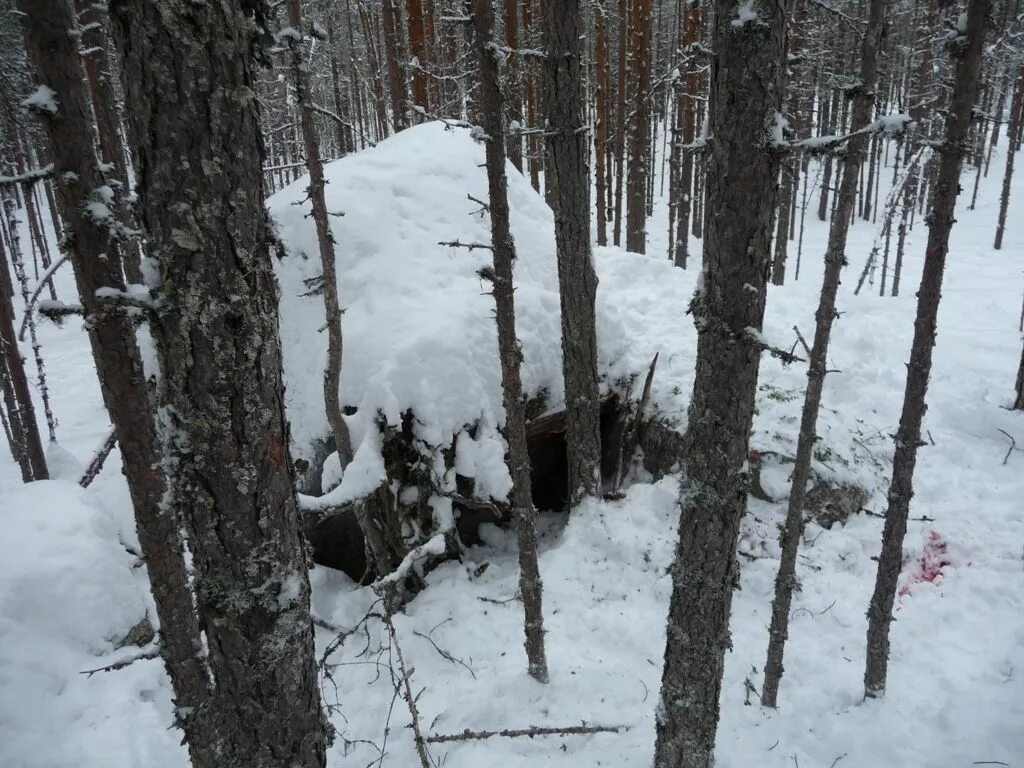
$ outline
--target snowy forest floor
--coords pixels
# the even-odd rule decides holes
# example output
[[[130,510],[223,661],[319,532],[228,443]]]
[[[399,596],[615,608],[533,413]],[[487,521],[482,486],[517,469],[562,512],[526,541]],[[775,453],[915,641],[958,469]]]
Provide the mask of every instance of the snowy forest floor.
[[[862,703],[865,629],[883,520],[862,512],[827,531],[811,523],[805,535],[778,711],[763,711],[748,686],[759,692],[784,505],[753,500],[743,534],[740,590],[735,594],[718,742],[719,767],[959,768],[985,762],[1024,765],[1024,413],[1007,411],[1020,354],[1021,266],[1024,226],[1012,211],[1003,251],[991,250],[1004,155],[997,151],[973,212],[967,209],[974,177],[966,172],[949,256],[926,422],[929,443],[919,457],[886,697]],[[493,529],[462,563],[448,563],[428,575],[429,587],[394,621],[425,729],[431,733],[581,724],[624,725],[630,729],[616,734],[487,740],[430,745],[431,757],[446,768],[544,766],[647,768],[651,759],[670,582],[667,573],[676,533],[678,478],[631,485],[623,501],[589,502],[569,516],[544,516],[541,558],[551,683],[543,687],[526,676],[513,537]],[[115,455],[91,489],[82,492],[73,478],[109,429],[84,334],[73,322],[62,329],[40,327],[61,447],[49,453],[57,480],[22,487],[8,453],[0,453],[0,762],[11,768],[180,768],[188,762],[172,722],[170,687],[158,659],[91,676],[80,674],[135,653],[113,646],[145,614],[150,602],[144,572],[124,547],[135,541],[130,505]],[[860,219],[853,226],[830,364],[824,404],[863,438],[869,453],[834,460],[870,462],[879,481],[867,507],[882,514],[893,433],[900,413],[926,230],[920,217],[909,239],[901,297],[879,298],[876,286],[851,295],[877,227]],[[372,619],[332,654],[324,692],[338,736],[329,755],[330,766],[417,766],[407,709],[391,683],[387,631]],[[765,334],[771,339],[793,339],[793,324],[810,336],[828,227],[809,210],[800,279],[769,292]],[[312,572],[315,614],[348,629],[372,609],[373,592],[318,567]],[[765,360],[760,383],[778,393],[781,406],[759,414],[756,430],[796,433],[806,371]],[[649,226],[649,260],[665,255],[665,207],[659,202]],[[650,338],[695,337],[690,319],[678,305],[674,327],[650,327]],[[318,628],[318,654],[324,653],[335,635]],[[635,290],[625,273],[609,292]],[[60,291],[71,294],[70,274],[61,275]],[[1024,199],[1020,174],[1011,201]],[[676,384],[686,398],[693,376]],[[697,269],[683,276],[692,291]],[[1013,452],[1003,429],[1023,450]]]

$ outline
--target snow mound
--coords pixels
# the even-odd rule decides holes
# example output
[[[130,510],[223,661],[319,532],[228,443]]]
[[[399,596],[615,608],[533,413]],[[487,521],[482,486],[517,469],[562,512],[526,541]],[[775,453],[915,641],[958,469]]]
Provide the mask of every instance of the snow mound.
[[[350,497],[371,489],[384,477],[375,437],[365,440],[379,416],[391,427],[399,427],[406,412],[414,413],[413,435],[429,450],[448,445],[466,428],[479,427],[472,440],[458,440],[459,451],[472,449],[473,455],[458,457],[499,498],[507,491],[504,441],[498,430],[504,424],[493,300],[478,273],[492,258],[490,250],[448,246],[442,243],[490,244],[483,148],[466,131],[435,122],[409,129],[367,150],[326,165],[326,195],[336,246],[339,295],[344,312],[343,404],[359,409],[349,420],[357,453],[341,493]],[[281,291],[281,332],[294,455],[314,459],[317,442],[329,433],[323,407],[322,378],[327,346],[322,295],[310,295],[309,281],[321,275],[317,242],[306,194],[309,177],[303,177],[267,201],[287,251],[277,270]],[[512,229],[517,249],[516,277],[517,331],[524,355],[523,382],[527,397],[542,397],[548,409],[560,408],[565,398],[561,372],[559,299],[552,212],[523,176],[508,165],[508,187]],[[666,295],[680,318],[688,294],[681,276],[668,262],[603,248],[594,258],[601,283],[598,311],[599,364],[605,387],[647,368],[661,338],[645,344],[638,337],[649,330],[674,333],[674,328],[655,329],[625,320],[647,318],[652,300]],[[633,289],[608,294],[626,281]]]
[[[159,660],[139,661],[118,671],[87,676],[80,673],[132,656],[139,648],[114,649],[132,626],[151,613],[145,568],[135,568],[136,560],[119,542],[121,531],[116,516],[105,511],[91,492],[65,481],[42,481],[11,490],[0,507],[0,563],[0,699],[0,762],[15,768],[69,768],[82,765],[82,754],[102,755],[105,766],[177,766],[185,763],[179,735],[166,729],[173,718],[169,684]]]

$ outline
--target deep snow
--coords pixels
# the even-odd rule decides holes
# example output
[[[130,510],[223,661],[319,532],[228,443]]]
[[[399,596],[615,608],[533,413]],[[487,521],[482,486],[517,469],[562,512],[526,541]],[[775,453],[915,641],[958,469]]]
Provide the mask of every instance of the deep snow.
[[[1003,157],[997,152],[974,211],[966,210],[973,178],[966,174],[948,265],[926,426],[933,443],[921,449],[886,698],[861,704],[865,612],[873,581],[882,520],[863,513],[828,531],[810,525],[800,560],[801,591],[796,597],[778,712],[764,712],[746,692],[745,679],[759,689],[777,553],[775,527],[783,505],[753,501],[744,528],[741,590],[735,595],[718,749],[720,766],[957,768],[988,760],[1020,766],[1024,752],[1024,453],[1010,453],[1002,428],[1024,445],[1024,414],[1007,411],[1020,351],[1021,252],[1024,228],[1012,215],[1003,252],[990,250]],[[433,732],[595,723],[631,725],[625,734],[432,745],[431,754],[449,768],[536,765],[644,767],[650,762],[676,519],[676,479],[657,483],[632,485],[621,502],[589,502],[568,520],[545,518],[542,558],[551,684],[540,687],[525,674],[520,605],[512,600],[517,579],[513,538],[496,530],[461,563],[449,563],[429,575],[430,586],[395,621],[425,725]],[[0,765],[22,768],[178,767],[186,761],[171,723],[170,691],[158,660],[88,677],[79,673],[123,658],[112,646],[149,609],[144,572],[122,544],[135,549],[131,513],[115,455],[92,489],[83,492],[69,482],[108,429],[83,332],[72,324],[41,329],[63,453],[59,480],[22,487],[6,450],[0,457]],[[418,359],[411,347],[361,348],[354,310],[344,318],[352,355],[342,385],[360,401],[374,392],[414,398],[457,422],[487,404],[494,425],[501,421],[493,400],[498,371],[485,371],[491,332],[471,268],[487,254],[437,253],[437,240],[485,237],[465,193],[482,198],[482,169],[470,189],[461,186],[471,172],[461,150],[447,157],[460,178],[443,177],[447,147],[436,135],[419,146],[414,130],[378,147],[379,176],[371,153],[345,162],[361,168],[367,208],[345,201],[346,220],[385,223],[364,230],[364,267],[351,273],[341,302],[355,306],[358,281],[374,278],[373,243],[382,243],[376,268],[416,306],[408,319],[366,309],[367,326],[419,333],[424,322],[473,310],[471,376],[407,381],[378,360],[398,361],[406,371],[431,370],[432,356],[458,354],[464,324],[425,328],[439,343]],[[919,224],[911,235],[901,298],[851,294],[876,229],[859,219],[851,231],[849,262],[833,342],[822,429],[825,467],[872,488],[871,510],[882,512],[892,433],[898,419],[926,230]],[[660,350],[654,400],[668,419],[682,417],[691,384],[695,332],[684,310],[698,273],[671,269],[663,262],[665,209],[660,204],[650,222],[649,257],[598,251],[606,371],[640,372]],[[323,689],[339,736],[331,751],[331,766],[375,764],[383,738],[394,689],[375,652],[387,639],[378,622],[331,656],[334,682]],[[518,299],[526,357],[557,359],[557,318],[550,311],[554,273],[543,207],[521,179],[511,183],[523,269]],[[807,335],[812,327],[826,227],[810,212],[800,280],[770,291],[764,334],[777,343],[792,344],[794,323]],[[805,372],[764,360],[753,447],[784,450],[795,438]],[[374,597],[338,573],[313,570],[315,613],[348,628],[364,615]],[[393,709],[383,766],[417,765],[402,699]],[[318,415],[321,361],[310,352],[305,378],[289,376],[289,412],[300,433],[297,398]],[[404,208],[401,195],[424,186],[436,209]],[[532,386],[558,386],[551,366],[537,366]],[[393,141],[405,162],[417,158],[419,171],[405,174],[387,150]],[[323,343],[287,334],[286,352]],[[417,631],[469,666],[451,663]],[[436,281],[419,286],[428,276],[417,260],[436,268]],[[58,279],[62,296],[71,295],[70,274]],[[781,471],[765,487],[785,488]],[[321,652],[333,635],[318,629]],[[461,301],[446,301],[449,286]]]

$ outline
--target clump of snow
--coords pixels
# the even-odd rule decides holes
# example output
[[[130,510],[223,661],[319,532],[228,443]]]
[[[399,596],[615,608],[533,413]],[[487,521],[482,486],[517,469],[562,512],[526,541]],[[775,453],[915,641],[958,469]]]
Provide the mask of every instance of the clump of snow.
[[[762,23],[755,6],[754,0],[746,0],[737,7],[736,15],[730,22],[731,26],[735,28],[741,28],[750,23]]]
[[[41,84],[36,88],[34,92],[22,101],[21,105],[28,109],[54,116],[59,112],[57,94],[55,90],[45,84]]]
[[[90,677],[80,673],[126,658],[140,649],[114,647],[147,614],[153,620],[145,570],[118,540],[130,539],[93,493],[66,481],[43,481],[7,491],[0,508],[0,668],[0,764],[19,768],[73,768],[95,760],[108,768],[130,768],[137,765],[184,766],[188,761],[178,733],[167,728],[174,719],[169,686],[160,660],[139,661],[114,673],[100,673]]]

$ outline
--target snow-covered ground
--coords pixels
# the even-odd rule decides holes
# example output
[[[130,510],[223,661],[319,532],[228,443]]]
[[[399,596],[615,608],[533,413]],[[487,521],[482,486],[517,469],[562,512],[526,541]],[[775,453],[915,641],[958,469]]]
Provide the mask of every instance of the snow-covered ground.
[[[866,613],[882,520],[863,513],[830,530],[808,526],[778,712],[763,712],[745,681],[759,689],[777,554],[775,531],[783,506],[754,500],[744,529],[741,591],[736,593],[718,744],[720,767],[957,768],[987,761],[1024,766],[1024,455],[1008,451],[1008,432],[1024,447],[1024,414],[1007,410],[1020,353],[1021,254],[1024,226],[1012,214],[1003,251],[991,250],[1003,157],[997,152],[974,211],[966,210],[973,178],[967,174],[949,259],[926,423],[930,441],[920,454],[886,698],[861,703]],[[541,555],[551,683],[543,687],[526,676],[512,539],[494,529],[463,563],[450,563],[429,574],[430,585],[395,622],[425,729],[432,733],[588,723],[629,726],[619,734],[432,744],[430,754],[448,768],[551,766],[646,768],[651,759],[676,515],[676,479],[632,485],[623,501],[589,503],[565,519],[545,518]],[[74,486],[77,467],[103,440],[107,427],[85,337],[73,322],[59,330],[45,324],[41,331],[61,443],[57,480],[23,487],[5,449],[0,452],[0,763],[15,768],[182,768],[187,758],[172,729],[169,685],[158,660],[142,661],[115,672],[81,675],[133,652],[113,648],[150,606],[144,571],[122,545],[134,546],[133,521],[115,455],[90,491]],[[847,278],[833,341],[823,427],[823,467],[871,489],[870,509],[882,512],[892,434],[898,420],[926,230],[919,223],[910,237],[902,297],[879,298],[873,290],[854,298],[851,291],[876,229],[858,219],[851,232]],[[650,224],[649,257],[604,250],[595,255],[601,282],[603,364],[610,377],[642,369],[660,351],[654,401],[669,420],[683,415],[691,384],[695,333],[684,309],[697,273],[670,269],[663,261],[665,208],[660,203]],[[416,765],[407,710],[390,683],[386,631],[374,620],[330,656],[332,678],[323,687],[339,735],[330,753],[331,766],[377,764],[402,768]],[[436,171],[426,178],[404,173],[387,157],[386,143],[378,151],[393,167],[380,169],[378,203],[393,197],[388,216],[415,220],[417,207],[403,208],[402,195],[427,184],[458,213],[440,223],[433,212],[416,236],[397,224],[366,232],[365,248],[376,242],[435,254],[437,240],[485,236],[450,224],[481,227],[464,195],[483,196]],[[543,210],[522,182],[511,184],[521,254],[534,284],[517,292],[524,337],[536,323],[535,354],[557,358],[557,324],[548,313],[554,273]],[[809,213],[800,280],[770,291],[764,335],[781,345],[792,344],[794,324],[811,333],[826,226]],[[805,372],[764,360],[754,446],[784,450],[794,440]],[[314,611],[346,629],[364,617],[375,598],[342,575],[314,568]],[[486,257],[458,250],[425,291],[405,274],[409,301],[462,280],[462,297],[478,289],[474,274],[452,274]],[[368,362],[350,367],[343,386],[361,387],[356,405],[373,389],[374,353],[347,324],[349,346]],[[319,413],[320,363],[314,356],[306,371],[310,413]],[[288,384],[292,419],[303,384],[293,377]],[[369,152],[361,162],[368,184],[378,181]],[[419,317],[450,316],[449,308],[418,307]],[[424,158],[445,153],[436,139],[418,150]],[[480,326],[473,345],[493,338],[489,326]],[[364,217],[353,201],[344,211],[353,222]],[[765,488],[784,488],[784,475],[777,471]],[[289,348],[309,342],[282,330]],[[321,653],[333,634],[317,630]],[[70,295],[71,276],[64,274],[58,288]],[[491,395],[481,389],[471,402],[476,408]]]

